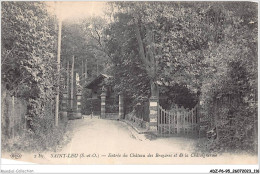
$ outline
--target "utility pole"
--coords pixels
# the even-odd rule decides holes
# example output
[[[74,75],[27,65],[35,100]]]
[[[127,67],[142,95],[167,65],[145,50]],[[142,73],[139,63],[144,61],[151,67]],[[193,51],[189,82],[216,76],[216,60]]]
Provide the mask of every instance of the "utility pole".
[[[57,59],[57,66],[58,80],[58,84],[56,98],[55,116],[55,126],[58,126],[59,112],[59,92],[60,88],[59,90],[60,74],[60,60],[61,44],[61,35],[62,21],[61,19],[57,19],[59,20],[58,27],[58,44]]]

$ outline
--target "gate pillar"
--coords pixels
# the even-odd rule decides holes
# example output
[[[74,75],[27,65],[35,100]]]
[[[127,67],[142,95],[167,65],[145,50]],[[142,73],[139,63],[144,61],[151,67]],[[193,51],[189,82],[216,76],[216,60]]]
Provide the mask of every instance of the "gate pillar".
[[[152,96],[149,100],[149,119],[150,117],[149,126],[149,131],[152,133],[157,134],[157,122],[158,106],[158,98],[156,96]]]
[[[102,89],[101,98],[101,118],[105,118],[106,117],[105,114],[105,108],[106,94],[105,90]]]
[[[119,119],[123,119],[124,115],[124,106],[123,108],[124,104],[124,101],[123,94],[121,91],[119,94]]]
[[[65,91],[62,95],[64,96],[62,96],[62,100],[61,115],[61,120],[66,122],[67,121],[67,117],[68,103],[68,95]]]
[[[77,118],[81,118],[82,117],[81,108],[81,97],[82,97],[81,93],[79,93],[76,95],[77,103]]]

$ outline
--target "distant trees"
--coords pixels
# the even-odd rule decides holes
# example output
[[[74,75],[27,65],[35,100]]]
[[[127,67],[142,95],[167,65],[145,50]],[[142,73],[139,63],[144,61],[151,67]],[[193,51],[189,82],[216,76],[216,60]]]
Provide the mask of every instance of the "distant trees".
[[[87,114],[90,109],[87,100],[89,96],[89,90],[84,86],[102,73],[108,73],[110,65],[109,56],[106,52],[104,42],[104,36],[103,31],[105,27],[106,23],[103,18],[99,17],[88,17],[90,18],[75,19],[71,20],[68,19],[63,22],[62,41],[62,55],[61,57],[63,66],[67,68],[67,74],[66,78],[68,83],[67,86],[68,90],[69,98],[74,98],[77,92],[81,91],[83,96],[81,101],[82,105],[82,112]],[[74,84],[76,79],[75,73],[78,73],[80,82],[77,86]],[[72,103],[68,107],[73,107]],[[95,107],[100,107],[100,104]],[[76,104],[74,101],[74,108]],[[70,71],[74,71],[73,73]]]
[[[84,31],[85,37],[87,41],[86,49],[88,53],[93,54],[93,63],[97,65],[90,68],[90,70],[95,77],[99,75],[101,73],[110,73],[112,64],[111,63],[111,56],[108,52],[105,43],[105,39],[106,37],[104,31],[106,30],[108,22],[104,18],[96,16],[86,18],[82,20],[82,27]]]
[[[71,61],[73,55],[75,58],[75,67],[79,73],[80,76],[83,80],[83,76],[88,78],[85,79],[88,81],[92,78],[97,76],[100,73],[104,71],[108,64],[108,58],[105,52],[103,44],[103,28],[102,26],[106,24],[100,17],[92,18],[87,18],[76,20],[66,20],[63,22],[62,41],[62,60],[65,67],[66,62]]]

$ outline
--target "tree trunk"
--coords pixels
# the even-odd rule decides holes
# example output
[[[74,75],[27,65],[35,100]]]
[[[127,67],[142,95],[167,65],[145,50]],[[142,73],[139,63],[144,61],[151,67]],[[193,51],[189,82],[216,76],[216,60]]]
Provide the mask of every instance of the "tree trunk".
[[[62,22],[63,21],[59,20],[59,24],[58,37],[58,43],[57,58],[57,66],[58,78],[58,82],[60,81],[60,60],[61,44],[61,32]],[[55,116],[55,126],[58,126],[59,110],[59,91],[60,91],[59,87],[59,83],[58,83],[58,87],[56,97],[56,101]]]
[[[139,48],[139,52],[140,58],[143,63],[150,80],[151,90],[151,97],[155,98],[159,98],[159,91],[158,86],[155,81],[157,74],[157,65],[154,54],[154,48],[152,47],[153,39],[153,33],[152,31],[148,29],[146,36],[146,41],[147,41],[149,46],[147,47],[146,48],[144,44],[141,35],[141,31],[139,25],[139,21],[137,16],[134,17],[135,21],[135,32],[137,41]]]
[[[70,63],[71,62],[67,61],[67,97],[68,95],[67,102],[67,110],[70,110],[71,109],[70,106],[71,93],[69,92],[71,91],[70,86]]]
[[[74,90],[74,54],[72,57],[72,62],[71,77],[71,98],[70,102],[71,100],[70,104],[70,108],[73,109],[73,102],[74,96],[73,98]]]
[[[151,81],[150,83],[151,87],[151,97],[156,98],[154,97],[159,98],[159,93],[158,86],[155,82]]]
[[[144,46],[141,36],[140,30],[138,24],[138,20],[139,19],[135,18],[136,22],[135,27],[135,31],[136,37],[138,44],[139,48],[139,52],[140,58],[144,65],[149,76],[151,77],[151,73],[150,66],[151,66],[149,60],[148,61],[146,54],[145,56]]]

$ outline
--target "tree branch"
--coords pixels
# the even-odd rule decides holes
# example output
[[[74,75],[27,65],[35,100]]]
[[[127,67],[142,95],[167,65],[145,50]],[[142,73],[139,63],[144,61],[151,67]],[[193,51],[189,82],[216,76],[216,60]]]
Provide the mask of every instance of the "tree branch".
[[[101,47],[103,47],[101,43],[101,37],[96,28],[94,28],[95,32],[97,33],[98,39],[96,39]]]
[[[152,40],[153,35],[152,31],[148,31],[147,35],[148,47],[148,55],[149,53],[151,68],[150,66],[151,70],[151,71],[153,78],[156,76],[156,65],[154,53],[153,51],[154,51],[153,47],[152,43],[153,45],[153,38]]]
[[[104,53],[111,59],[112,59],[111,55],[108,53],[107,52],[102,46],[101,48],[95,45],[86,45],[86,47],[93,47],[93,48],[98,50]]]

